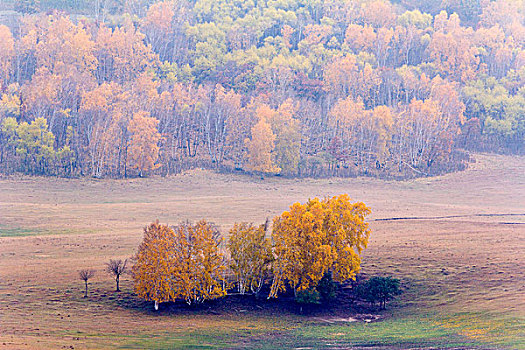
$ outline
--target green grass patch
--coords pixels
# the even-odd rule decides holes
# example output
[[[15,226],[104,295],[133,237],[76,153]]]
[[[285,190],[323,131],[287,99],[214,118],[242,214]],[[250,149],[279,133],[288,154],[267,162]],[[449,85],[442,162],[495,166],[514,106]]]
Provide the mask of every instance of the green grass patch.
[[[482,348],[493,347],[514,349],[525,348],[523,333],[523,319],[501,317],[486,313],[465,313],[446,316],[434,315],[403,315],[372,323],[353,323],[338,325],[312,325],[304,327],[295,331],[297,337],[305,339],[331,339],[337,343],[347,346],[358,346],[371,347],[375,346],[390,347],[431,347],[448,348],[465,347]]]
[[[330,339],[338,344],[343,344],[353,346],[394,346],[398,347],[405,346],[433,347],[437,346],[442,347],[450,347],[473,346],[475,342],[459,334],[455,330],[442,327],[439,322],[432,318],[414,316],[414,317],[391,318],[386,320],[370,323],[365,323],[357,322],[339,325],[314,325],[303,328],[297,331],[298,335],[302,338],[307,338]]]
[[[18,227],[12,227],[0,226],[0,237],[20,237],[35,236],[54,235],[58,234],[58,235],[81,234],[86,234],[94,232],[93,230],[84,230],[56,229],[30,228]]]
[[[10,227],[12,228],[4,227],[0,226],[0,237],[16,237],[33,236],[38,235],[45,234],[45,230],[39,229],[32,229],[17,227]]]
[[[492,348],[505,349],[519,349],[524,348],[522,329],[524,320],[501,317],[486,313],[466,313],[447,316],[433,315],[420,315],[391,317],[379,322],[365,323],[361,322],[330,324],[315,320],[304,320],[291,323],[283,328],[273,327],[265,322],[258,324],[256,329],[251,329],[248,322],[244,323],[242,318],[233,323],[227,322],[221,326],[217,319],[212,321],[213,326],[200,328],[182,327],[168,331],[147,333],[143,330],[133,335],[69,333],[69,335],[78,336],[83,339],[85,344],[91,343],[121,349],[207,349],[240,348],[274,349],[295,348],[329,349],[334,348],[362,347],[398,349],[411,348],[430,348],[451,349],[455,348],[488,349]],[[204,321],[197,316],[194,322],[198,323]]]
[[[176,334],[178,335],[166,334],[148,335],[140,337],[136,337],[133,339],[125,342],[117,348],[124,349],[152,349],[156,350],[165,349],[222,349],[232,345],[232,337],[226,333],[216,332],[215,334],[206,332],[197,332],[193,331],[185,334]]]
[[[83,345],[95,344],[99,347],[121,349],[151,349],[155,350],[166,349],[221,349],[234,347],[237,348],[249,341],[250,331],[226,329],[207,329],[203,330],[187,329],[183,329],[177,328],[170,332],[152,333],[143,333],[131,335],[105,334],[91,334],[80,332],[67,332],[62,334],[75,338],[78,337]],[[257,346],[256,348],[265,348]],[[254,344],[250,343],[250,347]]]
[[[498,314],[486,312],[479,312],[475,313],[468,312],[455,314],[446,317],[442,317],[438,322],[442,328],[453,330],[469,339],[473,339],[480,343],[497,345],[501,347],[516,349],[525,349],[525,318],[512,316],[507,314]]]

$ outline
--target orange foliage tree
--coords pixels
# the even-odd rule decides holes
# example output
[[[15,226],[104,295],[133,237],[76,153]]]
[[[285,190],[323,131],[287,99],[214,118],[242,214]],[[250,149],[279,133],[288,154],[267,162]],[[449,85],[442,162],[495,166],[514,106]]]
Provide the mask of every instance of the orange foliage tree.
[[[268,110],[273,114],[273,112],[268,106],[264,106],[257,109],[257,114],[259,114],[259,121],[251,128],[251,139],[244,140],[248,150],[249,169],[253,171],[265,173],[275,173],[280,171],[280,169],[274,165],[274,162],[272,152],[274,150],[276,137],[272,130],[271,126],[267,121],[265,116]]]
[[[133,117],[128,126],[128,130],[132,136],[129,142],[128,157],[128,161],[132,167],[138,169],[140,177],[146,172],[153,170],[160,166],[160,165],[156,163],[159,156],[159,143],[161,136],[157,129],[159,122],[156,118],[149,117],[147,112],[137,112]]]
[[[135,293],[141,298],[155,302],[155,309],[158,309],[158,303],[172,301],[177,297],[174,277],[176,270],[177,255],[174,254],[176,238],[174,231],[166,225],[162,225],[157,221],[144,229],[144,237],[134,258],[135,263],[132,269],[132,273]]]
[[[123,137],[121,124],[124,119],[123,114],[123,106],[127,104],[129,99],[119,84],[115,83],[108,84],[104,83],[96,88],[83,94],[80,109],[80,114],[78,128],[86,136],[91,173],[93,177],[101,177],[106,174],[112,172],[117,174],[119,161],[121,140]]]
[[[14,39],[11,32],[8,27],[4,25],[0,25],[0,89],[9,81],[9,77],[11,69],[11,65],[15,54],[14,45]]]

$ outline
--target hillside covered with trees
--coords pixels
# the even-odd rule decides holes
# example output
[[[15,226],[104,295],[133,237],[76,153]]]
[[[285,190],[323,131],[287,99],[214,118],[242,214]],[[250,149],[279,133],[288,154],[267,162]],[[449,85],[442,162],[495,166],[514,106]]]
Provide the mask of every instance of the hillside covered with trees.
[[[0,172],[66,176],[118,177],[173,174],[194,166],[290,176],[375,176],[408,177],[439,173],[464,168],[468,150],[523,154],[525,150],[525,0],[446,0],[440,1],[388,0],[194,0],[155,1],[149,0],[26,0],[16,1],[2,0],[0,8]]]

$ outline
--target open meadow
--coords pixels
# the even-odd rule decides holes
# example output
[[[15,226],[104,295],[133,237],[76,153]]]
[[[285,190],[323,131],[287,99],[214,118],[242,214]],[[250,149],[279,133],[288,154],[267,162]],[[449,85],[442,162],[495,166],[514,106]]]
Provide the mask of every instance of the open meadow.
[[[0,177],[0,349],[69,348],[79,349],[90,348],[171,348],[337,348],[436,348],[525,349],[525,157],[477,155],[467,171],[442,176],[398,182],[366,178],[346,179],[289,179],[277,177],[259,178],[194,170],[178,176],[119,180],[69,179],[30,177]],[[133,297],[130,276],[123,277],[121,294],[114,293],[114,280],[102,270],[110,258],[127,258],[133,255],[142,238],[144,226],[156,219],[169,224],[205,218],[218,224],[224,234],[237,221],[262,222],[283,212],[294,202],[348,192],[354,201],[364,201],[371,209],[371,240],[363,256],[362,272],[368,275],[383,274],[400,278],[404,292],[375,322],[347,322],[349,317],[355,317],[355,310],[338,308],[311,314],[301,314],[290,308],[269,308],[265,306],[248,310],[233,306],[194,310],[186,308],[153,311],[152,303],[144,303]],[[83,286],[77,271],[83,268],[97,269],[96,275],[90,282],[90,298],[82,298]]]

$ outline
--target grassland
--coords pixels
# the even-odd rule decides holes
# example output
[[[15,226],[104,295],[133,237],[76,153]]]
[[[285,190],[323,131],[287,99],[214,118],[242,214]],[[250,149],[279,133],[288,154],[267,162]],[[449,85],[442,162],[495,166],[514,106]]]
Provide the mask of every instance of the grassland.
[[[168,178],[113,180],[34,178],[0,178],[0,349],[67,348],[153,348],[157,349],[188,348],[205,349],[228,348],[356,348],[445,348],[516,349],[525,348],[525,261],[525,157],[478,155],[469,170],[440,177],[398,182],[364,178],[350,179],[295,180],[278,178],[257,179],[248,177],[217,174],[198,170]],[[353,199],[363,201],[372,208],[371,223],[373,235],[363,258],[363,273],[395,275],[402,279],[405,292],[376,322],[339,322],[343,318],[354,316],[351,309],[346,313],[339,308],[319,314],[299,314],[293,310],[265,307],[248,310],[226,305],[195,310],[180,307],[155,313],[150,305],[137,300],[132,294],[129,278],[122,281],[123,292],[116,295],[112,279],[102,271],[108,258],[125,258],[131,256],[142,238],[142,226],[155,219],[172,224],[182,220],[206,218],[218,223],[224,232],[237,220],[260,222],[281,212],[294,201],[303,201],[309,197],[334,195],[348,192]],[[90,298],[82,298],[82,283],[76,275],[79,268],[94,268],[98,272],[90,285]]]

